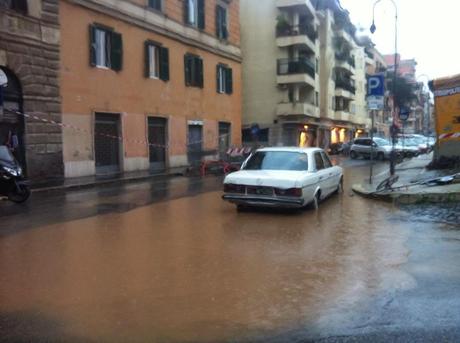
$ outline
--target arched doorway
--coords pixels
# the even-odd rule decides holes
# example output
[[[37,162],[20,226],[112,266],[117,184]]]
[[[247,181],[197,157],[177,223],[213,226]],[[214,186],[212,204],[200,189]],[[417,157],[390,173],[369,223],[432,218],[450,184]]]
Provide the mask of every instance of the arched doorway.
[[[6,86],[2,87],[3,110],[0,113],[0,144],[3,145],[9,143],[14,148],[13,153],[20,162],[24,169],[25,167],[25,150],[24,141],[25,123],[24,116],[17,114],[16,112],[22,113],[23,109],[23,99],[20,81],[12,71],[4,67],[0,67],[1,70],[6,74],[8,82]]]

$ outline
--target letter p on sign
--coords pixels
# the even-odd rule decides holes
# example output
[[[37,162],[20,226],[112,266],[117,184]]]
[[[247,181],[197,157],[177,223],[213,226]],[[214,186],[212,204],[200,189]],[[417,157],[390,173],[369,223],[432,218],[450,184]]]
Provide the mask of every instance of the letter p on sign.
[[[368,77],[367,84],[368,85],[367,90],[368,96],[384,96],[384,75],[382,74],[375,74],[377,75],[372,75]]]

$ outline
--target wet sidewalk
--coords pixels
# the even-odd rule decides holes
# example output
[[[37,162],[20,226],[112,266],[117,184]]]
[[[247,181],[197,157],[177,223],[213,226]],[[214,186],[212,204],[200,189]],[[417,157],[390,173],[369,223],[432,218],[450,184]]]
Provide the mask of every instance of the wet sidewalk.
[[[425,184],[425,182],[441,177],[455,174],[460,172],[460,170],[428,170],[427,167],[432,160],[433,156],[432,154],[423,155],[407,160],[396,166],[396,174],[399,180],[393,184],[390,189],[386,190],[385,189],[377,190],[380,183],[390,176],[389,170],[375,176],[371,185],[368,179],[362,183],[353,185],[353,191],[363,196],[397,202],[403,204],[421,203],[460,202],[460,179],[454,179],[454,182],[443,185],[439,185],[434,182],[429,185]]]
[[[180,176],[184,174],[184,168],[174,168],[161,171],[141,171],[118,173],[71,178],[52,179],[39,182],[32,182],[32,190],[34,193],[60,190],[67,190],[89,188],[104,185],[108,185],[116,183],[122,184],[124,183],[140,181],[152,179],[162,179],[176,176]]]

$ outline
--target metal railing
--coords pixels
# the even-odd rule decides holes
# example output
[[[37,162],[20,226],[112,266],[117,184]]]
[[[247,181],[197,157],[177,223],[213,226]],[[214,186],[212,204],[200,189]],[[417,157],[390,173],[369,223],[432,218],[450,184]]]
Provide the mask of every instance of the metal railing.
[[[336,88],[340,88],[344,90],[348,91],[353,94],[355,94],[356,89],[355,86],[351,80],[348,80],[344,78],[341,77],[336,79],[335,84]]]
[[[313,78],[315,78],[315,67],[314,63],[307,58],[301,58],[291,59],[288,58],[284,59],[279,59],[277,62],[277,74],[280,75],[301,74],[305,74],[305,73],[309,75]]]
[[[336,53],[335,56],[337,60],[341,61],[346,62],[351,66],[354,68],[355,66],[355,62],[354,57],[346,53]]]
[[[287,25],[285,26],[278,26],[276,30],[276,36],[279,37],[293,36],[304,35],[308,36],[308,37],[311,41],[315,42],[318,36],[317,32],[312,26],[308,25]]]

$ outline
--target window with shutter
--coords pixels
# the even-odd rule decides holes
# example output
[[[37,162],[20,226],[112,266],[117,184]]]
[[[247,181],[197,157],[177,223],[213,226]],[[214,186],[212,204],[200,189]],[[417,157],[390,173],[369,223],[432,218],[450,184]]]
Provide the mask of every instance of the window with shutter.
[[[226,89],[225,89],[227,94],[232,94],[233,92],[233,86],[232,69],[230,68],[226,68]]]
[[[218,65],[217,68],[217,92],[220,93],[225,93],[226,80],[226,76],[225,67],[221,65]]]
[[[198,56],[193,55],[189,54],[184,55],[185,76],[185,80],[186,86],[197,87],[204,87],[203,66],[203,60]]]
[[[197,25],[199,29],[204,30],[205,28],[205,0],[197,0],[197,24],[199,25]]]
[[[90,54],[90,65],[93,66],[93,67],[97,65],[97,59],[96,55],[97,55],[96,35],[96,28],[94,25],[90,25],[89,28],[89,35],[90,41],[89,39],[90,44],[89,48]]]
[[[148,57],[147,61],[148,65],[148,77],[154,79],[158,79],[159,77],[160,72],[159,59],[160,59],[159,54],[159,47],[155,45],[150,43],[147,47],[147,51]]]
[[[196,60],[197,64],[197,73],[198,71],[197,78],[197,86],[203,88],[204,86],[204,74],[203,65],[203,61],[202,59],[198,57]]]
[[[168,81],[170,77],[169,74],[169,50],[168,48],[160,47],[159,52],[160,69],[160,73],[159,75],[160,79],[164,81]]]
[[[197,26],[198,24],[198,0],[183,0],[184,2],[184,18],[185,23],[186,23],[193,26]]]
[[[110,68],[116,71],[122,70],[123,57],[122,34],[115,32],[111,29],[99,24],[89,26],[90,44],[89,48],[90,56],[90,65],[94,67],[106,68]]]
[[[219,39],[221,39],[225,40],[228,38],[227,19],[227,9],[217,4],[216,9],[216,34]]]
[[[111,59],[110,64],[112,70],[119,71],[122,69],[123,61],[123,52],[122,37],[121,33],[111,32],[110,39],[111,37],[111,55],[110,53]]]
[[[90,49],[91,49],[91,59],[92,65],[99,67],[103,67],[108,68],[110,67],[110,57],[109,53],[110,49],[110,40],[108,31],[97,27],[92,26],[91,29],[92,41]]]
[[[232,69],[224,65],[217,65],[216,71],[217,75],[216,74],[217,88],[217,92],[223,94],[231,94],[233,91]]]
[[[191,57],[192,56],[186,55],[184,57],[184,66],[185,84],[187,86],[191,86],[191,64],[190,66],[191,61]]]

